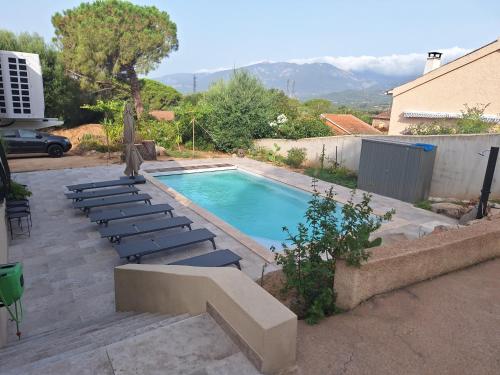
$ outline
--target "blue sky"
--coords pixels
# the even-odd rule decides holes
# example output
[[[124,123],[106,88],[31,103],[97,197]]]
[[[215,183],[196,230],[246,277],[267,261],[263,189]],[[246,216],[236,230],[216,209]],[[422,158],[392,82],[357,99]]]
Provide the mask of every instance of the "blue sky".
[[[443,50],[449,59],[481,46],[500,37],[500,0],[478,0],[466,2],[454,0],[422,0],[418,1],[390,0],[335,1],[319,0],[256,0],[252,1],[230,0],[135,0],[134,3],[154,5],[170,14],[173,21],[177,23],[180,48],[161,64],[158,69],[148,75],[155,77],[171,73],[199,71],[205,69],[213,70],[226,67],[243,66],[256,61],[294,61],[303,63],[317,61],[329,62],[348,70],[365,69],[394,73],[420,69],[424,53],[430,50]],[[49,40],[54,35],[50,19],[54,12],[79,5],[79,0],[0,0],[2,14],[0,27],[16,32],[26,31],[37,32]]]

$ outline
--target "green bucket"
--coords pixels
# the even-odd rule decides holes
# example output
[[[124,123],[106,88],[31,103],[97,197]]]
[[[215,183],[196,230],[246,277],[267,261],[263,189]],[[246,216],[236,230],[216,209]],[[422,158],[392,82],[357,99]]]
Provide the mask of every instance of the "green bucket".
[[[0,265],[0,303],[6,306],[10,306],[11,305],[22,297],[24,289],[24,283],[23,272],[21,263],[14,263],[8,264]]]

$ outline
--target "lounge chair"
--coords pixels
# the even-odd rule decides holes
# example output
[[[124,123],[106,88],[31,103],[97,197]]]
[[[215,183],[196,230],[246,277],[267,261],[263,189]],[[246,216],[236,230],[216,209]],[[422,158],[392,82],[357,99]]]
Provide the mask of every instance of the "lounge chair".
[[[74,202],[72,207],[80,209],[87,213],[93,208],[120,204],[124,204],[144,201],[146,203],[151,204],[150,200],[153,198],[148,194],[132,194],[134,195],[122,196],[117,196],[101,198],[87,200]]]
[[[210,241],[214,249],[216,248],[214,239],[216,235],[204,228],[203,228],[190,231],[146,239],[130,240],[125,243],[115,244],[114,247],[121,258],[126,258],[129,262],[133,260],[140,264],[142,256],[153,254],[159,252],[171,250],[188,245],[206,241]]]
[[[240,262],[242,258],[228,249],[222,250],[216,250],[212,252],[205,254],[193,257],[170,263],[167,265],[180,265],[184,266],[205,267],[225,267],[230,265],[234,265],[241,270]]]
[[[158,204],[156,205],[141,205],[137,206],[118,209],[108,209],[90,213],[89,216],[91,222],[95,222],[99,224],[104,224],[107,226],[109,221],[132,218],[147,215],[163,213],[168,214],[173,217],[172,213],[173,209],[169,204]]]
[[[123,237],[138,235],[180,227],[186,227],[191,230],[192,221],[184,216],[177,216],[179,217],[167,218],[137,222],[117,223],[107,227],[102,227],[98,229],[99,232],[103,238],[106,237],[112,242],[119,243]]]
[[[97,182],[93,182],[66,186],[68,190],[78,192],[85,190],[92,189],[109,187],[126,186],[131,186],[137,184],[146,183],[144,176],[137,176],[134,178],[130,177],[120,178],[116,180],[112,180]]]
[[[66,197],[75,201],[79,201],[87,199],[97,198],[101,197],[121,195],[128,194],[137,194],[140,190],[133,186],[126,186],[122,187],[107,189],[100,189],[91,191],[77,192],[65,193]]]

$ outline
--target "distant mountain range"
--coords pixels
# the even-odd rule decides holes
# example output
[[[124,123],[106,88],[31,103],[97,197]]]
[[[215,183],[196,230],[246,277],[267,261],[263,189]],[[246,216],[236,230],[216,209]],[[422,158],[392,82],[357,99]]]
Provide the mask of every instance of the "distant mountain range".
[[[266,87],[280,89],[289,95],[302,100],[314,98],[325,98],[331,100],[336,104],[367,108],[388,106],[391,98],[384,95],[385,91],[415,78],[415,76],[391,76],[375,73],[371,71],[355,72],[340,69],[331,64],[321,63],[298,64],[285,62],[264,62],[243,67],[236,70],[244,69],[259,78]],[[193,75],[196,75],[196,91],[205,91],[214,82],[221,79],[228,80],[233,73],[233,69],[212,72],[169,74],[156,79],[161,82],[171,86],[183,93],[193,93]]]

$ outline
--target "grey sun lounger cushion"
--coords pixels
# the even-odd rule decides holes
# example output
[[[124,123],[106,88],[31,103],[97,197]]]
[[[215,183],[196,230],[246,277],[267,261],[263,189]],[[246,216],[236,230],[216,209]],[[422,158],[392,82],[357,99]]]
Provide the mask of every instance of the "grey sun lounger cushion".
[[[213,247],[215,250],[215,234],[204,228],[190,231],[146,239],[129,240],[129,241],[114,245],[115,250],[116,250],[121,258],[125,258],[129,261],[134,260],[138,263],[140,263],[142,257],[148,255],[164,251],[171,250],[188,245],[208,241],[212,242]]]
[[[169,265],[195,266],[193,267],[223,267],[231,265],[236,265],[237,268],[241,270],[240,262],[242,258],[230,250],[226,249],[221,250],[216,250],[209,253],[193,257],[170,263]]]
[[[126,186],[130,186],[136,184],[145,183],[145,179],[144,176],[137,176],[134,178],[129,177],[121,178],[114,180],[102,181],[98,182],[94,182],[79,184],[66,186],[68,190],[77,192],[90,189],[103,188],[107,187]]]
[[[89,217],[91,222],[96,222],[99,224],[106,224],[110,221],[122,219],[126,219],[136,217],[147,215],[164,213],[169,215],[173,217],[172,213],[173,209],[170,205],[165,203],[166,204],[146,205],[140,205],[132,207],[123,208],[119,209],[107,209],[96,212],[89,213]]]
[[[154,220],[150,220],[137,222],[117,223],[106,227],[102,227],[98,229],[99,232],[103,238],[106,237],[112,242],[120,242],[123,237],[125,237],[153,232],[180,227],[187,227],[191,230],[192,221],[184,216],[177,216],[179,217],[167,218],[162,218]]]
[[[81,209],[86,212],[93,208],[112,205],[121,204],[131,203],[144,201],[145,203],[149,203],[152,198],[149,194],[134,194],[134,195],[106,197],[104,198],[91,199],[82,201],[74,202],[72,207],[76,208]]]
[[[108,189],[101,189],[89,191],[65,193],[66,197],[73,200],[78,201],[82,200],[102,197],[119,195],[128,194],[134,194],[139,192],[140,190],[134,186],[123,186],[125,187],[120,187]]]

